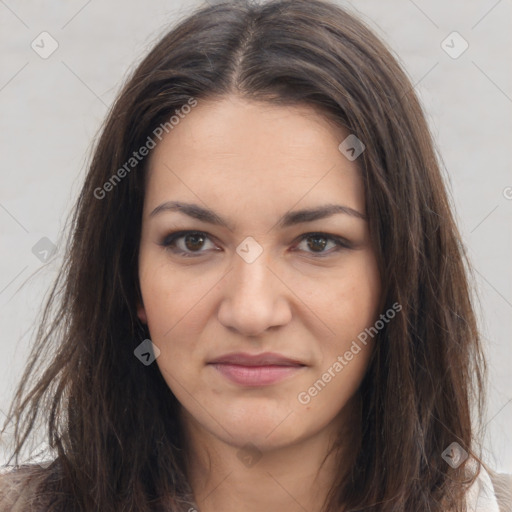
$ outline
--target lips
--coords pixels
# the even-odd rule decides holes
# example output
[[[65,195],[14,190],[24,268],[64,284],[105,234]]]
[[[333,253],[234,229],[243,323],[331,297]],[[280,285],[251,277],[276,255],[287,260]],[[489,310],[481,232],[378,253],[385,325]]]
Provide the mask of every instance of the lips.
[[[306,365],[298,360],[288,358],[280,354],[267,352],[261,354],[253,355],[245,353],[235,353],[224,355],[211,361],[211,364],[228,364],[246,366],[304,366]]]
[[[289,358],[280,354],[270,353],[264,353],[256,355],[241,353],[231,353],[215,359],[209,363],[221,375],[233,383],[242,386],[263,386],[277,383],[300,372],[306,365],[295,359]]]

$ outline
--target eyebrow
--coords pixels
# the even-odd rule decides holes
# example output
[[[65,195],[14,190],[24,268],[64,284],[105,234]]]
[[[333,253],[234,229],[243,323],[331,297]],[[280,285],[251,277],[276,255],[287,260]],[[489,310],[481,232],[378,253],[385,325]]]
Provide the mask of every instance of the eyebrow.
[[[278,227],[283,228],[298,224],[309,222],[330,217],[336,214],[344,214],[367,221],[367,216],[350,207],[336,204],[327,204],[318,207],[288,212],[278,221]],[[195,219],[208,223],[225,227],[232,231],[234,230],[234,226],[213,211],[195,204],[177,201],[169,201],[161,204],[154,209],[148,216],[153,217],[164,212],[180,212]]]

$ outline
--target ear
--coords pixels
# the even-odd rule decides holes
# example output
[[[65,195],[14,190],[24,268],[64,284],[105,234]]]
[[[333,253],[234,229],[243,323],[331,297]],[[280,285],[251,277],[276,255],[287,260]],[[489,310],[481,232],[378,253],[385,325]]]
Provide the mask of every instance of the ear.
[[[137,315],[139,319],[142,323],[147,324],[147,318],[144,306],[143,305],[141,302],[138,302],[137,305]]]

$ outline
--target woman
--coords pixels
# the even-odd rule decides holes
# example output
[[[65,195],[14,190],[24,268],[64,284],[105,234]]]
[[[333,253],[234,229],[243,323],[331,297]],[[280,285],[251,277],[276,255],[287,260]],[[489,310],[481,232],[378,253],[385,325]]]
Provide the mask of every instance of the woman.
[[[19,427],[13,457],[18,455],[37,418],[44,416],[54,457],[43,465],[25,465],[4,475],[4,509],[96,511],[261,511],[465,511],[507,505],[503,482],[479,462],[477,428],[471,414],[482,410],[485,367],[469,292],[465,259],[425,119],[411,84],[391,54],[366,26],[338,7],[327,2],[298,0],[216,5],[197,11],[164,36],[130,77],[107,118],[73,216],[71,240],[65,264],[50,299],[34,350],[9,415]],[[54,350],[48,369],[28,386],[42,355]]]

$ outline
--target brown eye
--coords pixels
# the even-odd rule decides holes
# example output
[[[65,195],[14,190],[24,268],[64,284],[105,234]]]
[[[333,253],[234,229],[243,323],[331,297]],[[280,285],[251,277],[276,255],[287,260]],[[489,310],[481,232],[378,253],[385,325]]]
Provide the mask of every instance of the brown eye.
[[[205,238],[202,234],[198,234],[194,233],[192,234],[188,234],[184,236],[184,242],[187,249],[192,251],[196,251],[200,249],[204,243]]]
[[[302,236],[298,248],[302,242],[306,242],[304,251],[319,257],[328,256],[334,253],[336,253],[343,249],[349,249],[352,247],[349,241],[341,237],[322,233],[307,233]],[[331,244],[331,250],[325,250],[329,243]]]
[[[326,237],[312,236],[311,236],[307,238],[308,242],[307,244],[309,248],[313,250],[315,252],[319,252],[323,251],[323,250],[327,244],[327,240]]]
[[[211,246],[215,247],[206,233],[195,231],[181,231],[179,232],[171,233],[164,238],[160,244],[161,245],[170,251],[181,256],[200,256],[207,251],[204,250],[207,241],[210,241]]]

